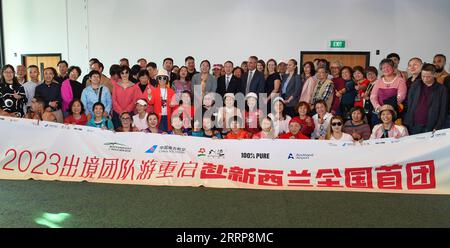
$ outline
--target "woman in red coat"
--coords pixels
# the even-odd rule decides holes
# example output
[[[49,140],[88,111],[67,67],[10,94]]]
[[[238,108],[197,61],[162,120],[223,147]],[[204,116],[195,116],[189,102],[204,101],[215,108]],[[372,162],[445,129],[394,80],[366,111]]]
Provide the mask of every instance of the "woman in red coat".
[[[169,79],[167,72],[164,70],[159,70],[157,76],[158,86],[151,90],[151,94],[148,95],[149,101],[149,105],[153,106],[154,111],[159,117],[160,128],[163,132],[167,132],[172,130],[170,123],[172,113],[175,107],[177,106],[175,93],[170,87],[168,83]]]

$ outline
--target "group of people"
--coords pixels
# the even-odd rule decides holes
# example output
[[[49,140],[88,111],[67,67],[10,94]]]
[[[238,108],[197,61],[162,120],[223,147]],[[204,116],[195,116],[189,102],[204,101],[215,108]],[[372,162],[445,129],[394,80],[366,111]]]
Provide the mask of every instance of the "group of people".
[[[130,68],[129,60],[124,58],[109,68],[109,76],[104,75],[104,66],[96,57],[89,60],[90,72],[80,80],[81,69],[64,61],[58,62],[57,69],[50,67],[44,69],[42,81],[38,66],[32,65],[27,68],[19,64],[16,69],[9,64],[2,67],[0,85],[0,115],[90,126],[120,132],[140,132],[195,136],[199,137],[237,139],[310,139],[356,141],[392,137],[399,138],[407,135],[428,132],[450,127],[450,113],[449,100],[450,76],[445,69],[446,57],[440,53],[434,56],[433,63],[425,63],[419,58],[411,58],[408,63],[408,71],[401,71],[398,67],[401,57],[393,52],[380,62],[378,69],[372,66],[365,68],[360,66],[348,67],[339,62],[320,59],[305,62],[300,67],[295,59],[277,62],[273,58],[265,62],[252,55],[238,67],[231,60],[221,64],[214,64],[211,72],[211,64],[207,59],[200,62],[200,72],[196,72],[195,59],[190,56],[186,57],[184,66],[178,67],[170,57],[163,60],[163,68],[158,69],[156,63],[141,59]]]

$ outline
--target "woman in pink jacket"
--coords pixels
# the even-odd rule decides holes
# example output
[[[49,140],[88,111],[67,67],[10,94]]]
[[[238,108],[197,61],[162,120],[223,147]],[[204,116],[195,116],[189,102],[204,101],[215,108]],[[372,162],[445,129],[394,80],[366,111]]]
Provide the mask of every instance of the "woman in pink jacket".
[[[69,78],[64,81],[63,82],[61,86],[62,109],[65,118],[68,114],[68,112],[69,104],[75,99],[81,99],[81,95],[83,90],[84,89],[82,84],[78,81],[77,80],[81,74],[81,70],[79,67],[75,66],[71,66],[68,70]]]
[[[402,104],[405,99],[407,95],[407,90],[406,83],[402,76],[396,74],[393,61],[389,59],[383,59],[380,64],[380,68],[383,74],[383,76],[375,82],[374,86],[371,93],[370,100],[376,113],[378,113],[381,106],[385,104],[389,104],[395,108],[393,109],[401,113],[403,108]],[[376,122],[379,123],[380,121]]]

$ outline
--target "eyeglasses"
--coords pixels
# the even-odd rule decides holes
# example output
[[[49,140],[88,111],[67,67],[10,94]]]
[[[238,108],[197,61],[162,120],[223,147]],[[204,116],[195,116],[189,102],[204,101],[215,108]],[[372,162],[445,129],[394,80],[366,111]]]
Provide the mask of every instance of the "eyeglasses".
[[[168,77],[164,76],[159,76],[158,75],[157,80],[166,81],[168,80]]]
[[[131,117],[123,117],[120,119],[125,120],[131,120]]]
[[[335,122],[330,125],[334,126],[342,126],[342,122]]]

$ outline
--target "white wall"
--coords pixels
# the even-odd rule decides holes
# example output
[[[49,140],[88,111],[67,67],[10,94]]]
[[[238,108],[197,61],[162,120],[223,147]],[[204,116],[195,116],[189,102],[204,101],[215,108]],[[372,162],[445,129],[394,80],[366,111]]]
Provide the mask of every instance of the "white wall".
[[[401,67],[405,69],[408,58],[418,56],[429,62],[435,53],[443,53],[450,57],[450,31],[450,0],[376,0],[343,0],[339,1],[319,0],[226,0],[221,1],[199,0],[188,1],[178,0],[107,0],[3,0],[5,31],[5,50],[7,63],[16,64],[20,63],[20,54],[59,52],[72,64],[78,64],[86,73],[88,57],[97,57],[104,62],[106,69],[122,57],[128,57],[133,64],[138,58],[143,57],[160,65],[164,57],[173,57],[177,65],[183,65],[186,55],[193,55],[197,60],[208,59],[213,63],[222,63],[229,58],[237,64],[251,55],[256,55],[264,59],[272,58],[279,59],[299,58],[300,51],[318,50],[371,51],[371,64],[375,65],[387,54],[394,51],[399,53],[402,58]],[[346,49],[328,49],[330,39],[344,39],[347,43]],[[381,50],[381,55],[375,55],[375,50]],[[18,52],[18,57],[14,57],[14,52]],[[24,13],[18,18],[20,12]]]
[[[4,32],[5,46],[5,57],[6,63],[16,65],[21,63],[21,54],[42,53],[62,53],[63,58],[66,58],[68,49],[67,44],[67,30],[65,1],[57,0],[3,0],[3,7]]]

